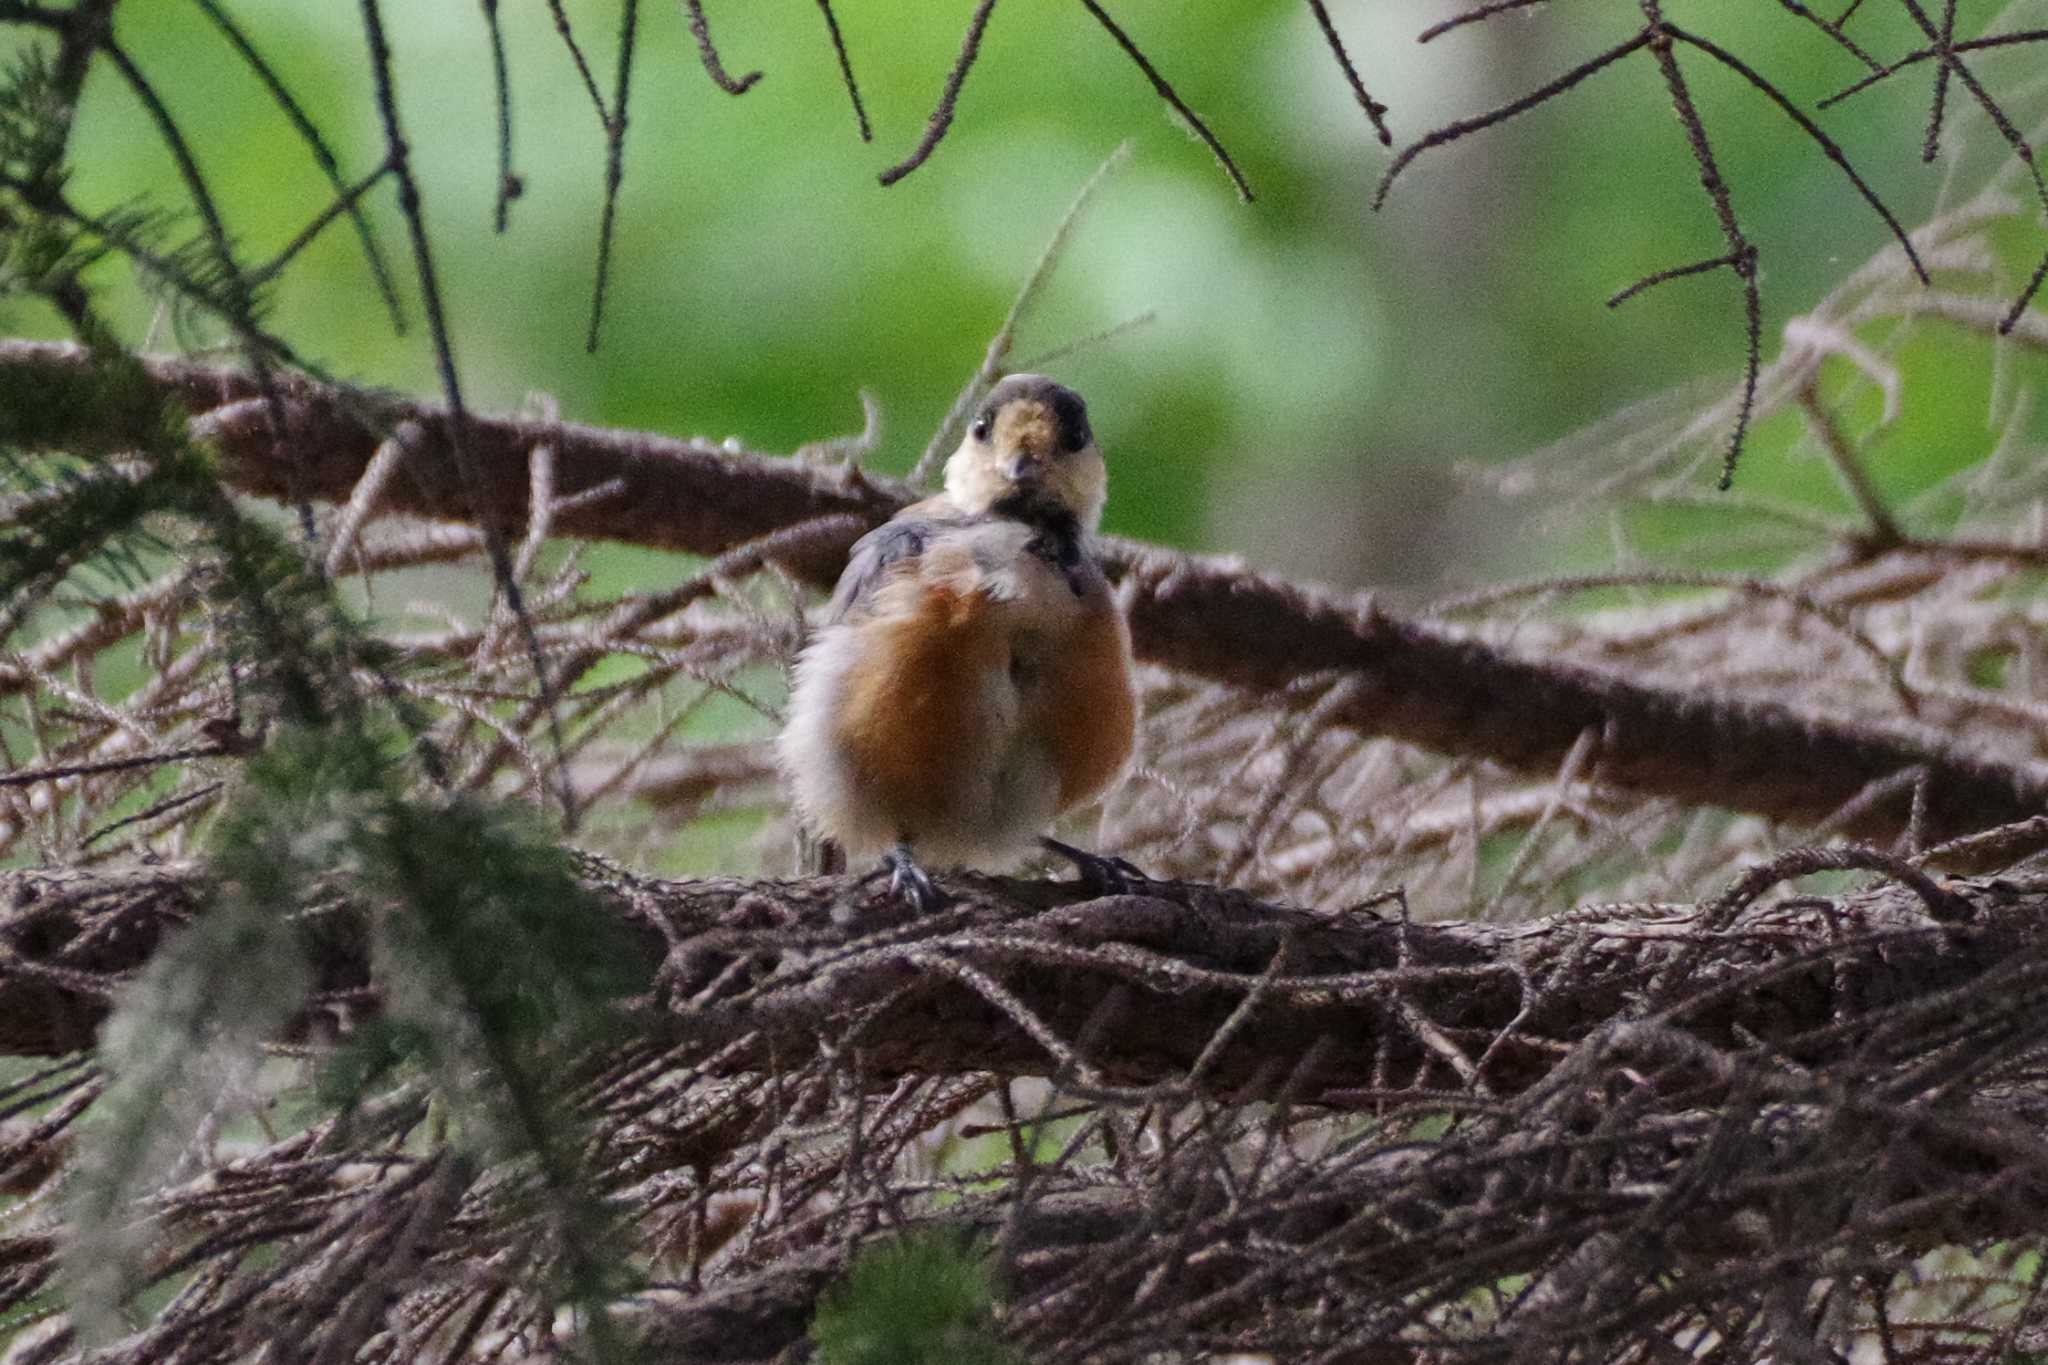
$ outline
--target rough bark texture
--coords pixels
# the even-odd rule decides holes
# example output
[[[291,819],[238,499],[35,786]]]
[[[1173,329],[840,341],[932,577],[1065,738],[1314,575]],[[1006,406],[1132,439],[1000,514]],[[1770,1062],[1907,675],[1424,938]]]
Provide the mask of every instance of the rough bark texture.
[[[648,967],[647,1025],[707,1038],[750,1038],[721,1064],[735,1073],[764,1067],[772,1051],[785,1066],[829,1035],[826,1020],[863,1014],[864,1070],[878,1086],[902,1075],[993,1070],[1022,1076],[1066,1070],[1118,1088],[1164,1084],[1195,1073],[1203,1091],[1239,1102],[1278,1095],[1346,1107],[1346,1092],[1440,1084],[1511,1096],[1544,1079],[1558,1058],[1599,1030],[1650,1016],[1684,998],[1681,1026],[1717,1048],[1747,1038],[1783,1045],[1826,1031],[1850,1003],[1866,1012],[1962,989],[1999,965],[2048,957],[2048,878],[1955,881],[1939,922],[1913,889],[1896,885],[1832,901],[1730,911],[1721,905],[1592,907],[1533,924],[1417,923],[1372,912],[1304,911],[1198,885],[1155,883],[1145,893],[1093,897],[1075,883],[969,878],[944,883],[962,899],[925,919],[845,877],[786,882],[646,881],[592,861],[592,888],[639,935]],[[187,868],[121,873],[22,871],[1,875],[0,1054],[50,1057],[90,1046],[113,987],[199,906],[204,887]],[[372,980],[354,934],[321,933],[316,973],[327,992],[355,999]],[[833,909],[861,905],[853,929],[834,924]],[[1224,1026],[1250,996],[1249,1015]]]

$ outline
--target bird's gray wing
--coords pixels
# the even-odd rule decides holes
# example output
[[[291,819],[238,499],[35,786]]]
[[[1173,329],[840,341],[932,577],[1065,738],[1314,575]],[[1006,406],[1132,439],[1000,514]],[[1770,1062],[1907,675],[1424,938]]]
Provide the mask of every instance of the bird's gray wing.
[[[838,581],[825,615],[825,624],[835,624],[858,614],[881,586],[896,573],[912,568],[934,538],[950,525],[944,520],[913,516],[895,518],[863,536],[852,547],[847,565]]]

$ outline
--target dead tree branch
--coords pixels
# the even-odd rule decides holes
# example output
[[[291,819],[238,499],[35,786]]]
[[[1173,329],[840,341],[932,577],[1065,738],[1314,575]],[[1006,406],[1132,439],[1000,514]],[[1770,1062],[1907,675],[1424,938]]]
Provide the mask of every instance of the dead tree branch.
[[[1362,603],[1255,573],[1236,563],[1118,542],[1107,547],[1112,570],[1124,584],[1134,639],[1141,658],[1211,680],[1271,693],[1328,672],[1358,677],[1357,700],[1334,719],[1359,730],[1535,773],[1554,773],[1589,728],[1600,737],[1590,773],[1600,787],[1746,811],[1809,826],[1835,815],[1879,783],[1911,768],[1925,771],[1924,836],[1939,841],[2048,812],[2048,765],[1970,751],[1934,730],[1824,714],[1634,678],[1620,671],[1514,654],[1444,628],[1407,621]],[[382,509],[455,522],[483,516],[508,529],[528,522],[529,452],[542,443],[554,449],[555,532],[714,556],[808,523],[815,533],[781,539],[766,555],[814,585],[831,583],[852,540],[908,500],[907,491],[847,469],[825,470],[696,441],[550,422],[471,418],[465,432],[474,480],[458,478],[443,410],[426,404],[339,389],[294,376],[273,376],[287,439],[273,446],[267,406],[252,379],[232,371],[159,358],[147,364],[221,450],[224,478],[243,494],[346,503],[389,433],[399,432],[403,473],[383,481]],[[41,386],[58,400],[87,364],[82,351],[62,344],[0,342],[0,382]],[[1913,804],[1903,789],[1895,798],[1864,802],[1839,829],[1850,836],[1887,841],[1906,831]],[[127,447],[120,419],[85,408],[63,436],[72,448],[117,453]]]
[[[1144,894],[1091,899],[1074,883],[961,876],[944,884],[959,899],[936,916],[910,918],[885,895],[845,877],[779,882],[645,880],[591,858],[588,883],[640,939],[647,969],[646,1024],[655,1038],[678,1030],[700,1045],[745,1040],[720,1055],[734,1073],[805,1057],[844,1020],[863,1017],[864,1074],[877,1086],[907,1074],[1071,1072],[1100,1088],[1178,1087],[1200,1059],[1203,1089],[1237,1101],[1276,1097],[1283,1086],[1300,1100],[1344,1109],[1369,1104],[1371,1089],[1472,1089],[1500,1099],[1544,1082],[1560,1059],[1601,1030],[1649,1017],[1716,1047],[1744,1038],[1800,1049],[1813,1062],[1855,1042],[1833,1030],[1845,1013],[1941,997],[2014,962],[2039,962],[2048,936],[2048,877],[1954,881],[1941,890],[1938,920],[1922,886],[1894,885],[1827,902],[1750,905],[1770,884],[1843,860],[1826,850],[1752,872],[1730,897],[1696,906],[1598,905],[1536,923],[1412,922],[1366,912],[1301,910],[1198,884],[1154,882]],[[188,867],[102,872],[30,870],[0,875],[0,1055],[53,1056],[90,1046],[117,984],[147,960],[165,935],[203,911],[206,886]],[[374,986],[358,937],[333,929],[350,893],[338,884],[316,947],[316,973],[327,996],[362,1001]],[[1678,961],[1691,963],[1677,1002],[1651,999],[1653,986]],[[1253,1022],[1210,1046],[1225,1020],[1254,994]]]
[[[1505,1359],[1564,1336],[1606,1359],[1630,1338],[1748,1313],[1764,1286],[1838,1277],[1845,1262],[1895,1265],[1938,1246],[2035,1239],[2048,1182],[2038,1058],[2048,1007],[2048,878],[2036,873],[1935,885],[1882,856],[1854,849],[1795,850],[1699,905],[1598,905],[1517,927],[1296,910],[1197,885],[1155,883],[1144,894],[1082,900],[1071,884],[961,878],[945,912],[913,919],[835,879],[780,883],[646,881],[591,859],[585,879],[641,940],[647,982],[632,1043],[572,1083],[620,1206],[671,1263],[729,1249],[712,1274],[652,1283],[623,1308],[626,1330],[670,1359],[765,1360],[801,1337],[815,1301],[859,1244],[915,1222],[1003,1237],[1009,1263],[1005,1333],[1048,1357],[1136,1361],[1189,1340],[1314,1360],[1412,1360],[1447,1329],[1428,1307],[1526,1274],[1531,1292],[1455,1323],[1468,1350]],[[520,1243],[516,1186],[451,1175],[394,1143],[369,1166],[345,1154],[424,1122],[422,1092],[404,1086],[347,1120],[321,1123],[159,1199],[165,1275],[266,1243],[315,1268],[322,1248],[430,1225],[419,1253],[487,1263]],[[17,1055],[86,1048],[109,995],[206,896],[189,869],[155,867],[111,875],[35,870],[0,877],[0,1048]],[[1094,1115],[1067,1151],[947,1184],[891,1156],[871,1193],[838,1184],[860,1150],[894,1151],[1016,1076],[1050,1077],[1066,1113]],[[333,1278],[260,1270],[216,1312],[197,1299],[117,1358],[183,1345],[194,1359],[229,1359],[274,1317],[328,1293]],[[277,908],[319,925],[317,1017],[376,1007],[344,878],[316,906]],[[539,1313],[494,1276],[390,1286],[418,1340],[460,1314]],[[28,1099],[78,1096],[15,1145],[37,1155],[93,1100],[93,1072],[65,1061],[30,1078]],[[1833,897],[1760,898],[1792,875],[1849,862],[1879,867],[1885,884]],[[54,1239],[39,1233],[9,1239],[3,1298],[16,1303],[47,1275]],[[1335,1121],[1339,1137],[1299,1148],[1277,1135]],[[1102,1133],[1103,1161],[1069,1161],[1090,1131]],[[1449,1120],[1448,1132],[1417,1142],[1408,1125]],[[400,1332],[367,1358],[406,1359]],[[793,1137],[861,1145],[793,1152]],[[1757,1347],[1740,1315],[1725,1330]]]

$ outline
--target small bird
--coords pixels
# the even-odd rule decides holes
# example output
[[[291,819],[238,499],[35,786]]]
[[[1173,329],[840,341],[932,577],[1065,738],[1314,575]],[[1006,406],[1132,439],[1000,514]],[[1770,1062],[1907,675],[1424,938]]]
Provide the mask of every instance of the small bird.
[[[1098,796],[1121,775],[1133,751],[1137,710],[1128,629],[1089,546],[1106,501],[1107,471],[1080,395],[1040,375],[1019,374],[995,385],[945,469],[943,492],[906,508],[856,543],[820,626],[796,663],[779,758],[806,826],[859,859],[877,857],[894,890],[925,910],[940,900],[920,864],[1006,868],[1038,844],[1074,862],[1085,880],[1109,889],[1143,876],[1122,859],[1101,858],[1042,836],[1058,816]]]

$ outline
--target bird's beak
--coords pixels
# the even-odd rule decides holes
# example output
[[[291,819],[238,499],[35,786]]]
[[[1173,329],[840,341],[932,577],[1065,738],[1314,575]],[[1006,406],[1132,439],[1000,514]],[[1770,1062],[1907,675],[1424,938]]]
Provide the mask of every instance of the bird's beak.
[[[1037,487],[1044,482],[1045,466],[1043,461],[1031,454],[1021,454],[1012,459],[1007,470],[1008,476],[1013,483],[1025,487]]]

